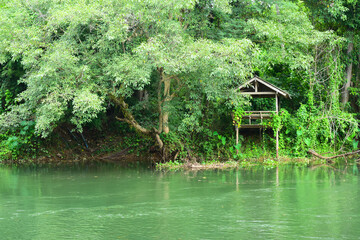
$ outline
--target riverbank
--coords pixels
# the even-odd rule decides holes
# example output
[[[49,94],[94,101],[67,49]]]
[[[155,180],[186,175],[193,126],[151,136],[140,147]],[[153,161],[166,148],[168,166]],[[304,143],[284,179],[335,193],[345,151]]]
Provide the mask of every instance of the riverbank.
[[[41,150],[35,156],[24,156],[13,159],[3,159],[0,163],[4,165],[27,166],[25,165],[40,166],[55,166],[100,164],[105,163],[115,164],[126,167],[135,167],[139,165],[150,167],[162,171],[190,170],[211,169],[220,169],[243,168],[255,166],[263,166],[267,168],[271,168],[283,165],[287,165],[310,166],[323,164],[327,164],[325,160],[320,159],[310,155],[306,157],[300,157],[282,156],[278,159],[274,158],[274,153],[262,150],[254,145],[251,147],[243,147],[248,150],[243,152],[236,158],[226,157],[226,151],[223,155],[218,151],[214,156],[204,157],[203,154],[188,150],[187,154],[178,154],[178,151],[173,154],[169,154],[170,161],[165,161],[159,151],[157,151],[152,142],[140,138],[135,133],[117,134],[108,134],[100,136],[86,132],[83,139],[73,134],[61,135],[58,138],[48,142],[42,146]]]
[[[281,157],[278,159],[270,159],[272,158],[264,159],[246,159],[238,161],[231,160],[229,161],[223,162],[215,160],[211,161],[204,161],[200,163],[195,162],[191,163],[192,162],[183,163],[176,161],[171,161],[163,163],[156,163],[156,169],[162,171],[192,170],[215,169],[222,169],[243,168],[259,166],[262,166],[266,168],[273,168],[278,166],[291,165],[301,166],[308,167],[320,165],[325,165],[326,161],[320,159],[310,158],[295,158]]]
[[[83,139],[79,136],[75,134],[60,134],[47,141],[42,142],[40,147],[35,151],[31,151],[31,154],[27,154],[16,156],[11,155],[7,158],[0,159],[0,164],[4,165],[27,166],[40,166],[47,165],[49,166],[84,165],[106,163],[112,163],[127,167],[135,166],[140,162],[143,164],[153,165],[161,159],[158,153],[150,150],[150,145],[145,142],[138,141],[136,135],[129,133],[123,135],[117,134],[108,134],[102,135],[92,134],[88,131],[83,134]]]
[[[338,166],[351,165],[355,165],[360,166],[360,163],[355,161],[343,159],[339,159],[335,162],[330,164],[325,160],[312,157],[313,158],[301,158],[279,157],[279,159],[271,158],[258,158],[238,160],[233,160],[231,159],[227,161],[213,160],[198,162],[194,161],[192,162],[186,161],[188,162],[173,161],[161,162],[161,159],[157,153],[138,154],[133,152],[129,149],[123,149],[125,150],[106,154],[92,155],[87,152],[80,155],[76,155],[71,158],[64,158],[64,156],[57,156],[52,158],[51,156],[42,156],[38,158],[24,159],[10,161],[3,161],[1,165],[18,166],[54,167],[71,166],[96,166],[100,164],[113,164],[117,166],[128,168],[136,168],[140,166],[154,169],[158,171],[193,171],[219,169],[223,170],[232,169],[240,169],[258,167],[263,167],[269,169],[275,168],[281,166],[294,166],[314,168],[321,166],[326,166],[332,168],[337,168]]]

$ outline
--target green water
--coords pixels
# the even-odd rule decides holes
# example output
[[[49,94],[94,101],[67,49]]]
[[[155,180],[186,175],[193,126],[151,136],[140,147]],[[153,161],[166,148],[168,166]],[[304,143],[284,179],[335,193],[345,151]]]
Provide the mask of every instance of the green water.
[[[299,239],[306,238],[333,239],[360,239],[360,179],[356,165],[340,170],[325,168],[311,169],[307,168],[285,167],[274,169],[257,168],[228,171],[208,171],[164,173],[144,169],[136,170],[123,169],[115,166],[100,166],[102,167],[55,169],[18,169],[0,168],[0,239]]]

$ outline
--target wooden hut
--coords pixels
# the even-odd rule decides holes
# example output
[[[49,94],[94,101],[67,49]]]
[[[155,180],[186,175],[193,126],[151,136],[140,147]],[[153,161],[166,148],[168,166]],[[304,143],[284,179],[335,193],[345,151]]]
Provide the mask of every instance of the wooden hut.
[[[254,98],[275,98],[275,111],[265,111],[261,110],[253,111],[246,111],[241,125],[240,124],[240,128],[263,128],[264,126],[262,123],[263,119],[270,119],[273,113],[278,114],[280,107],[279,97],[291,98],[289,94],[285,91],[266,81],[256,76],[251,79],[236,89],[237,92],[242,95],[249,95]],[[278,129],[274,129],[276,132],[276,153],[278,158]],[[239,129],[236,125],[236,143],[238,143],[238,134]]]

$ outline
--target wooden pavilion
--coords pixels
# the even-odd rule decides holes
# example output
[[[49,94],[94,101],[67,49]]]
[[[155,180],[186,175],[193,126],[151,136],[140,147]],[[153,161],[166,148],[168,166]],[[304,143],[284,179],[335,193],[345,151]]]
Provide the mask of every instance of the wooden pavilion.
[[[287,98],[291,98],[289,94],[285,91],[266,81],[256,76],[251,79],[236,89],[237,92],[242,95],[249,95],[254,98],[275,98],[275,111],[245,111],[245,115],[243,117],[243,122],[240,126],[240,128],[263,128],[264,126],[262,123],[264,119],[270,119],[272,114],[278,114],[280,107],[279,96]],[[274,130],[276,133],[276,154],[278,158],[278,129]],[[238,135],[239,129],[236,125],[236,144],[238,144]]]

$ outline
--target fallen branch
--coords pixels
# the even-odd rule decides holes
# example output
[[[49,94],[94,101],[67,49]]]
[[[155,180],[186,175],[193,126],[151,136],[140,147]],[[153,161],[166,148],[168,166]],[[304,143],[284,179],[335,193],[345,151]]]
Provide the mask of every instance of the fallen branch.
[[[334,162],[330,160],[336,158],[349,156],[353,155],[360,154],[360,150],[358,150],[351,152],[341,154],[333,156],[327,157],[328,156],[323,156],[317,153],[313,150],[308,150],[308,153],[312,154],[314,156],[319,157],[317,158],[328,160],[328,162]]]

